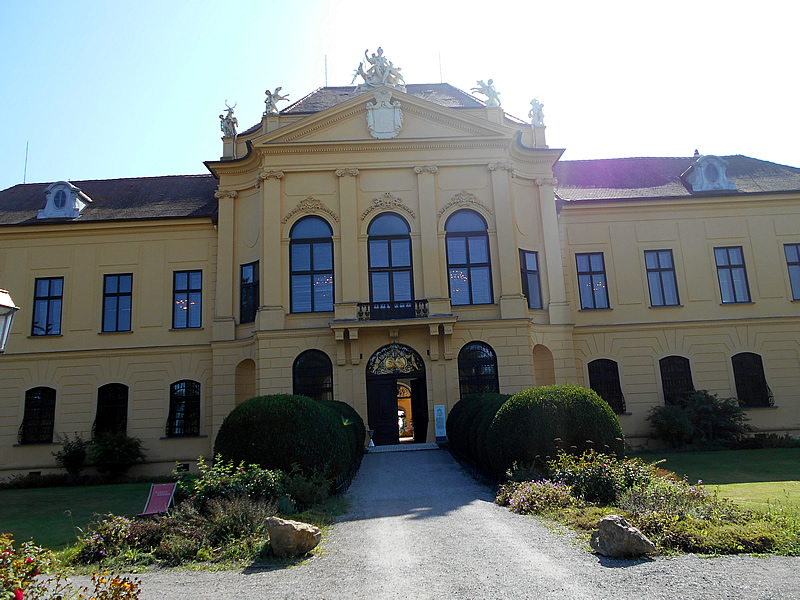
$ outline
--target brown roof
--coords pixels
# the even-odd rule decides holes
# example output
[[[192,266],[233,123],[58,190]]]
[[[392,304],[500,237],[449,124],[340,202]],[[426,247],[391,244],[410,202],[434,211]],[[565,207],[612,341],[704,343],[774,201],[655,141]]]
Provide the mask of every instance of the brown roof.
[[[688,197],[699,194],[692,194],[683,183],[680,177],[698,157],[641,157],[591,160],[561,161],[554,166],[554,174],[558,182],[556,192],[559,198],[570,201],[678,197]],[[800,191],[800,169],[738,155],[719,157],[727,161],[727,177],[737,186],[737,192],[720,192],[727,194]]]
[[[214,195],[218,182],[211,174],[101,180],[75,181],[71,182],[92,200],[83,210],[80,217],[69,222],[86,222],[178,218],[216,218],[217,201]],[[0,225],[31,225],[63,222],[63,219],[37,219],[38,211],[46,205],[45,191],[50,183],[19,184],[0,192]]]

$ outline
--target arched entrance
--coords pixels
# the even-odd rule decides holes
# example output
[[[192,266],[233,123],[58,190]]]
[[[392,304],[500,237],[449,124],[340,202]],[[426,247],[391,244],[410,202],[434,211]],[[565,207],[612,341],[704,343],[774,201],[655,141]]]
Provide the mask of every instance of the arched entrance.
[[[410,347],[400,344],[394,343],[383,347],[374,353],[367,363],[366,379],[367,383],[368,427],[374,431],[372,439],[375,445],[397,444],[400,440],[401,431],[406,434],[405,439],[411,432],[413,441],[422,443],[426,441],[428,425],[428,409],[424,363],[420,355]],[[410,400],[406,395],[410,391]]]

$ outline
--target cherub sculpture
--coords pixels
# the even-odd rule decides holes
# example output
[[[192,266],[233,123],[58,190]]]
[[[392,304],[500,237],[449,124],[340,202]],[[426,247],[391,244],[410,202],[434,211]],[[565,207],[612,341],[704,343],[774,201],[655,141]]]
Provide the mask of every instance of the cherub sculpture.
[[[477,87],[472,88],[471,91],[478,93],[487,97],[486,107],[497,107],[501,106],[499,98],[499,92],[494,88],[492,79],[489,79],[487,84],[482,80],[477,81]]]
[[[288,101],[290,95],[281,95],[280,92],[283,88],[280,86],[273,91],[267,90],[265,91],[266,97],[265,104],[266,106],[264,114],[276,114],[280,112],[276,104],[280,101]]]

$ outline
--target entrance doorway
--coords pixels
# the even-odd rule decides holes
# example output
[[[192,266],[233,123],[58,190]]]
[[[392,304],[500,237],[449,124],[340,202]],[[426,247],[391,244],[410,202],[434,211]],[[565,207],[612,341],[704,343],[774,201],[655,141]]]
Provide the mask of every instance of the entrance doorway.
[[[420,355],[410,347],[394,343],[378,350],[367,362],[367,394],[369,427],[373,432],[373,441],[375,445],[399,444],[402,436],[403,441],[424,443],[427,437],[428,421],[428,407],[424,363]]]

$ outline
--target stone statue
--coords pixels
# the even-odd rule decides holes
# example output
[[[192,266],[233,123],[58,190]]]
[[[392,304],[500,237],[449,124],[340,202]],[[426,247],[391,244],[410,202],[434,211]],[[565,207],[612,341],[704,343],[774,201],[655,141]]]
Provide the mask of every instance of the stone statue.
[[[399,67],[395,67],[392,61],[390,61],[384,56],[382,47],[378,47],[377,52],[369,56],[366,49],[364,54],[365,60],[360,63],[358,67],[354,72],[354,76],[351,84],[355,83],[356,79],[360,76],[364,81],[357,86],[356,91],[360,93],[372,90],[378,87],[384,86],[395,87],[405,92],[405,82]]]
[[[538,101],[538,98],[536,98],[531,101],[531,108],[528,114],[529,118],[531,118],[531,123],[534,125],[543,125],[543,104]]]
[[[477,81],[477,87],[471,89],[471,91],[476,92],[487,97],[486,107],[500,107],[499,92],[497,92],[493,85],[493,80],[489,78],[488,84],[481,80]]]
[[[272,92],[268,89],[265,91],[266,97],[265,103],[266,105],[265,114],[276,114],[280,112],[276,105],[280,101],[288,101],[289,95],[281,95],[280,92],[283,88],[279,86]]]
[[[233,107],[228,105],[226,100],[225,102],[228,114],[219,116],[221,122],[220,124],[223,137],[236,137],[237,133],[236,129],[238,125],[238,119],[233,115],[236,102]]]

